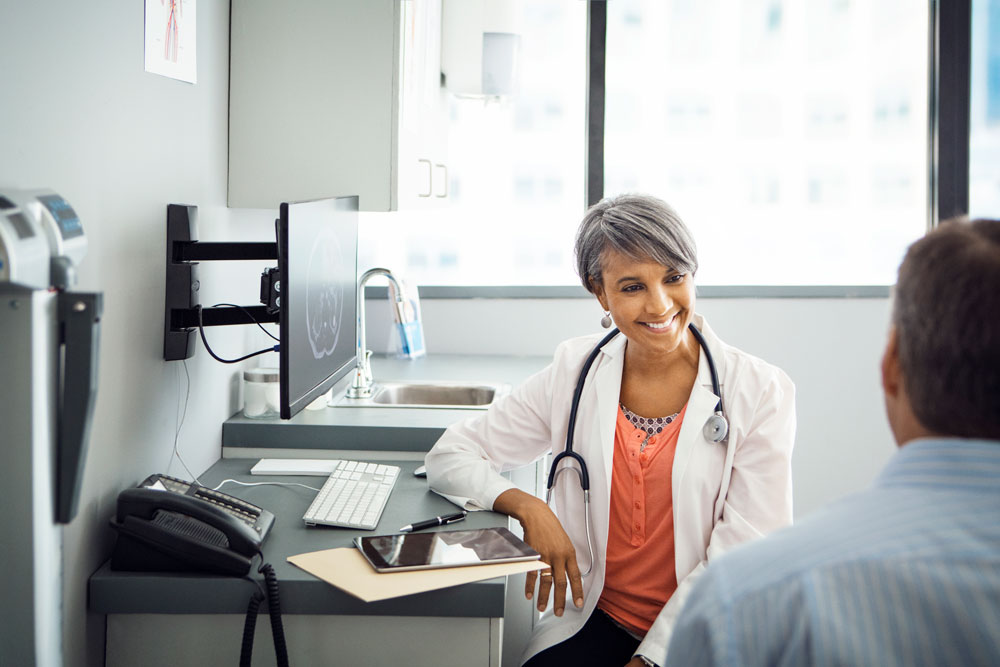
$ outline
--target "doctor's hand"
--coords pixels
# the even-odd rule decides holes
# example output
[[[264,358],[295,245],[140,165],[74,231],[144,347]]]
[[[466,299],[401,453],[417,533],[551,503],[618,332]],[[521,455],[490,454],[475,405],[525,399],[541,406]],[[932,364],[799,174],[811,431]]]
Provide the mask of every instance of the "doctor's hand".
[[[534,597],[536,580],[538,584],[536,603],[540,612],[547,607],[550,591],[554,586],[553,603],[555,616],[562,616],[565,607],[567,579],[575,606],[581,609],[584,603],[582,580],[575,556],[575,548],[557,517],[543,501],[518,489],[509,489],[496,498],[492,509],[514,517],[520,522],[524,531],[524,541],[541,554],[541,560],[551,566],[540,575],[535,570],[526,574],[525,597],[530,600]]]

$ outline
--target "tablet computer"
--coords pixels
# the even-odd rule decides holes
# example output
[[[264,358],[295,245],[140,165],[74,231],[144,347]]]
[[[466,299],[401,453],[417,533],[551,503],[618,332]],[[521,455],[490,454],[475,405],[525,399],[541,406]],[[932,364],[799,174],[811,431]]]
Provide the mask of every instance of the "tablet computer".
[[[409,533],[379,536],[360,536],[354,539],[356,545],[375,570],[379,572],[395,572],[521,561],[537,560],[541,555],[504,527]]]

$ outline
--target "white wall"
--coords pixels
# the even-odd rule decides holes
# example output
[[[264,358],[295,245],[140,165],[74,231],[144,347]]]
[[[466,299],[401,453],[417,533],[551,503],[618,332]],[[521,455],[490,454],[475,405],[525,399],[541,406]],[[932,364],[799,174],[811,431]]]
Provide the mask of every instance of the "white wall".
[[[266,239],[274,214],[234,212],[226,209],[229,2],[204,0],[198,4],[198,82],[195,86],[143,72],[143,2],[2,1],[0,123],[0,187],[51,187],[64,196],[77,210],[89,240],[89,252],[80,269],[79,290],[105,292],[98,397],[78,518],[65,529],[65,652],[70,664],[103,664],[103,618],[86,615],[86,579],[108,555],[113,537],[108,524],[118,492],[154,471],[168,471],[173,439],[181,364],[162,362],[162,340],[166,205],[173,202],[200,205],[202,239]],[[236,369],[213,362],[201,351],[188,363],[192,380],[190,404],[179,442],[194,472],[200,472],[219,457],[221,422],[237,409]],[[249,266],[249,287],[231,267],[205,267],[201,278],[208,298],[257,300],[257,273]],[[223,355],[249,349],[244,331],[210,331]],[[0,390],[4,398],[19,388],[5,384]],[[17,507],[17,498],[2,498],[6,509]],[[169,470],[180,474],[176,462]]]
[[[879,365],[889,322],[888,298],[849,299],[825,298],[810,299],[788,298],[737,299],[701,298],[697,306],[718,335],[731,344],[783,368],[797,386],[798,431],[793,459],[795,513],[798,518],[835,498],[868,485],[894,449],[884,412],[879,381]],[[471,353],[549,355],[562,339],[597,331],[602,313],[595,299],[436,299],[421,301],[427,350],[431,353]],[[386,301],[372,301],[368,308],[370,346],[378,351],[388,349],[389,313]]]

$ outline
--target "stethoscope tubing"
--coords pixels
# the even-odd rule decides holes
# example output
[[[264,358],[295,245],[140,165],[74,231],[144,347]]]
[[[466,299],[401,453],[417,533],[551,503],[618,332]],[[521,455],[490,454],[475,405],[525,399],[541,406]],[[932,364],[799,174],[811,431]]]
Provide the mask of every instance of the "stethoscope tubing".
[[[570,410],[565,449],[554,457],[550,470],[548,485],[549,491],[554,485],[557,466],[564,458],[570,458],[576,461],[579,466],[578,474],[581,480],[581,487],[589,493],[589,475],[586,464],[581,455],[573,451],[573,442],[578,409],[586,379],[593,364],[603,347],[621,332],[618,328],[614,328],[593,349],[582,367],[574,392]]]
[[[578,474],[584,495],[585,521],[590,558],[590,567],[580,576],[588,576],[593,568],[595,562],[590,529],[590,489],[589,472],[585,461],[581,455],[573,450],[573,442],[578,410],[584,386],[591,367],[604,346],[620,333],[619,328],[613,328],[593,349],[582,367],[574,392],[570,409],[565,449],[554,456],[550,468],[547,484],[546,503],[549,503],[557,475],[566,470],[572,470]],[[718,441],[724,440],[728,430],[728,423],[725,418],[721,389],[716,365],[705,338],[692,322],[688,327],[704,352],[710,373],[713,391],[719,399],[712,418],[721,420],[723,425],[722,436]],[[576,462],[577,467],[568,466],[558,467],[567,459]]]

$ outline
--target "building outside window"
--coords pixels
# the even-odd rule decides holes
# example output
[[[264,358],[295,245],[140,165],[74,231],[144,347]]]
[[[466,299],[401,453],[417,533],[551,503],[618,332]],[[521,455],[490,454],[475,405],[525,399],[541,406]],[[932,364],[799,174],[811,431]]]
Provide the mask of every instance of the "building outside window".
[[[972,5],[972,41],[971,66],[969,212],[972,217],[1000,217],[1000,110],[1000,0],[976,0]]]

